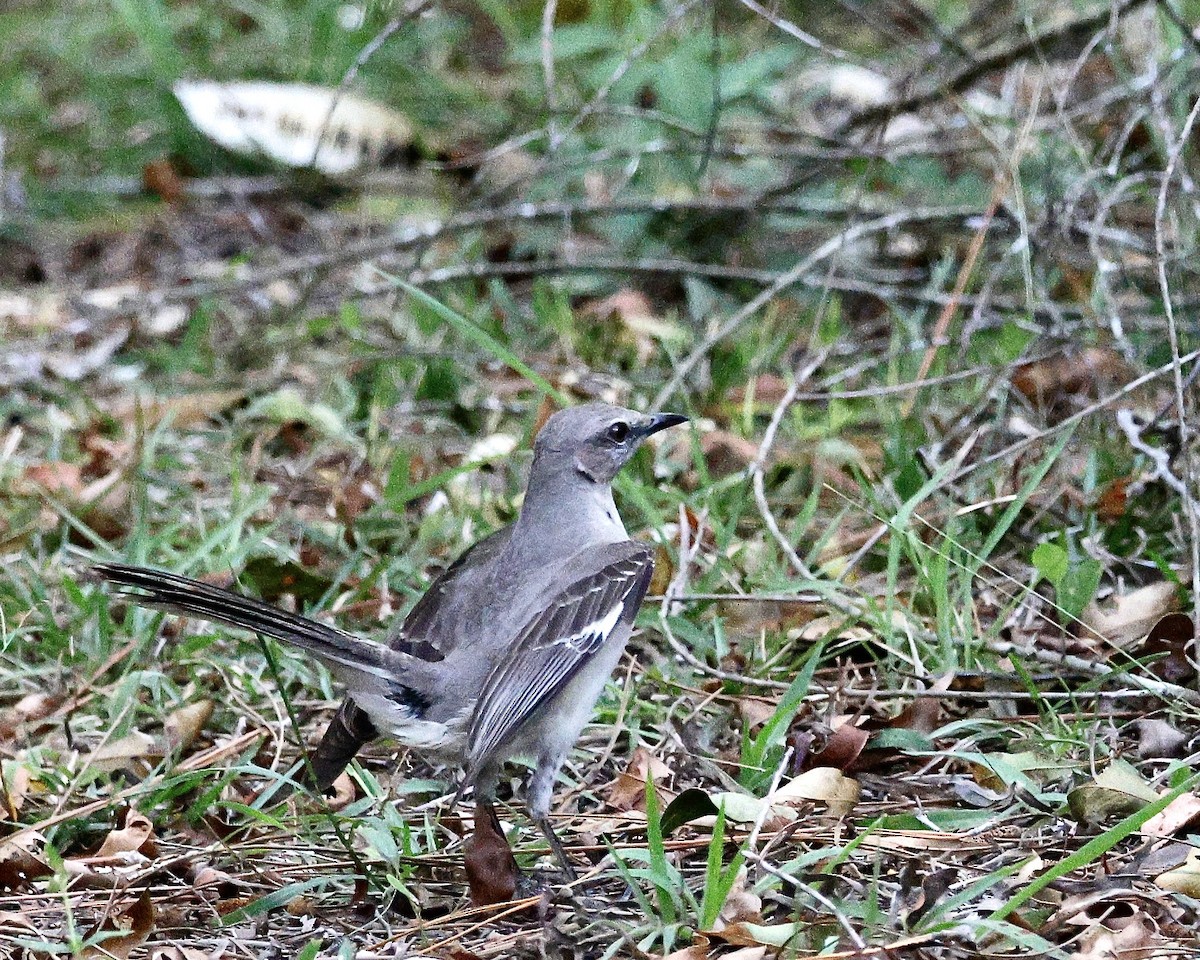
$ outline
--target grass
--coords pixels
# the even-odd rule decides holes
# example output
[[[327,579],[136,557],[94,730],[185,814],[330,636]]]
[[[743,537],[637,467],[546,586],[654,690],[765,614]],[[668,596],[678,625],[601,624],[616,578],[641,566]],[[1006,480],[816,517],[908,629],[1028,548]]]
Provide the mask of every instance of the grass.
[[[218,150],[193,131],[169,91],[179,77],[337,84],[399,8],[366,3],[361,27],[339,25],[352,10],[333,2],[189,5],[117,0],[83,5],[16,3],[0,15],[4,177],[18,176],[26,204],[3,208],[0,262],[30,250],[49,280],[31,287],[0,266],[0,418],[0,802],[0,954],[141,956],[166,943],[211,952],[232,936],[253,956],[273,946],[313,960],[387,948],[519,957],[570,943],[576,956],[671,955],[700,960],[757,944],[791,957],[901,949],[919,955],[1071,955],[1116,935],[1125,912],[1147,932],[1134,947],[1167,957],[1190,937],[1194,905],[1137,856],[1149,816],[1196,786],[1191,755],[1146,746],[1138,721],[1157,717],[1192,739],[1198,704],[1184,649],[1086,630],[1098,604],[1161,580],[1180,585],[1167,607],[1193,608],[1187,481],[1191,452],[1169,372],[1134,390],[1125,386],[1196,347],[1190,326],[1171,353],[1154,250],[1156,193],[1195,95],[1190,43],[1162,6],[1121,12],[1121,30],[1009,61],[959,90],[938,87],[959,68],[1027,37],[1022,6],[981,23],[967,3],[811,13],[802,26],[826,44],[823,53],[797,40],[797,25],[725,5],[688,12],[647,2],[559,4],[548,95],[540,6],[459,5],[405,23],[362,65],[352,88],[412,116],[427,170],[330,188]],[[552,404],[610,397],[642,409],[685,364],[692,369],[669,400],[694,426],[638,457],[617,494],[629,531],[656,543],[659,571],[633,643],[555,791],[560,832],[597,868],[540,914],[471,912],[464,901],[455,773],[380,740],[358,758],[353,797],[275,807],[248,791],[289,776],[341,696],[321,667],[257,639],[116,604],[79,575],[91,560],[117,558],[222,579],[376,637],[465,546],[516,517],[531,437]],[[820,85],[844,61],[935,93],[921,119],[937,130],[906,141],[843,126],[853,111]],[[1196,295],[1190,206],[1178,178],[1171,185],[1163,276],[1179,318]],[[724,337],[702,344],[775,279],[835,237],[893,213],[896,225],[845,244]],[[829,813],[830,797],[767,802],[797,774],[832,765],[861,791],[845,816]],[[517,765],[505,780],[503,820],[525,869],[545,868],[544,844],[523,817]],[[107,313],[66,302],[58,290],[124,284],[177,297],[178,313],[151,297]],[[333,259],[351,244],[429,223],[447,221],[421,248],[400,244],[362,265]],[[139,190],[145,165],[166,159],[193,192],[174,205]],[[105,841],[133,843],[132,813],[148,818],[150,834],[111,863],[94,860]],[[507,141],[510,183],[478,153]],[[499,224],[468,219],[515,202],[528,205]],[[1116,425],[1119,406],[1138,414],[1137,437]],[[250,192],[206,188],[234,175]],[[1101,778],[1130,764],[1122,789]],[[1061,3],[1061,19],[1097,12]],[[1145,449],[1167,451],[1165,477]]]

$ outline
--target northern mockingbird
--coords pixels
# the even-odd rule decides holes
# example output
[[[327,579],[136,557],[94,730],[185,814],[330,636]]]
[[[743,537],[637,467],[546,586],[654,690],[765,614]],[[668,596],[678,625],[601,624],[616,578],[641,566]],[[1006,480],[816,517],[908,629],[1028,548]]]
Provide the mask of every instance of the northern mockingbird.
[[[572,867],[548,820],[555,778],[626,645],[653,572],[653,553],[647,545],[630,539],[614,504],[610,483],[647,437],[688,418],[670,413],[647,415],[605,404],[590,404],[555,413],[538,434],[524,502],[517,521],[473,545],[434,582],[383,646],[247,597],[174,574],[116,563],[97,565],[96,572],[139,603],[252,631],[298,646],[326,664],[348,692],[311,759],[313,777],[321,790],[328,788],[365,742],[382,734],[465,767],[464,787],[473,786],[477,803],[494,819],[492,802],[502,763],[512,756],[528,756],[536,763],[526,791],[530,815],[569,874]]]

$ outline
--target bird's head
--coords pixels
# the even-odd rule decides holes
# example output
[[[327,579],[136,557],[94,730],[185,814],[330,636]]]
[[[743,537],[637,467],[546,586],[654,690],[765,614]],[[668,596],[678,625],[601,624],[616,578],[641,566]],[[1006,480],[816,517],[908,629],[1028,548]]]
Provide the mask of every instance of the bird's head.
[[[587,481],[599,484],[609,484],[647,437],[664,429],[687,422],[687,416],[670,413],[645,414],[599,402],[566,409],[556,413],[548,419],[536,438],[534,449],[534,471],[545,469],[570,469]]]

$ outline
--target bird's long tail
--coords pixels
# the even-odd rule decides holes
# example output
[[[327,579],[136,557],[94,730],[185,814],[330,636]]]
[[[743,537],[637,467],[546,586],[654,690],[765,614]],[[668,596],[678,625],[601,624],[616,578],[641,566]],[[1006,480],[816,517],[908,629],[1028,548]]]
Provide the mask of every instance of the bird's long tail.
[[[196,617],[261,634],[304,648],[348,680],[351,689],[392,685],[415,667],[410,657],[321,623],[240,594],[168,572],[119,563],[101,563],[92,568],[95,576],[116,585],[122,595],[140,604],[183,615]],[[327,789],[351,761],[363,744],[379,735],[368,715],[347,697],[326,730],[316,751],[310,756],[311,778],[320,790]],[[291,792],[287,789],[275,792],[273,800],[281,800]]]
[[[92,568],[96,576],[120,587],[120,593],[136,603],[187,616],[192,616],[265,635],[307,650],[336,672],[374,676],[386,683],[394,681],[406,671],[410,659],[403,654],[300,615],[288,612],[261,601],[193,579],[163,571],[117,563],[101,563]]]

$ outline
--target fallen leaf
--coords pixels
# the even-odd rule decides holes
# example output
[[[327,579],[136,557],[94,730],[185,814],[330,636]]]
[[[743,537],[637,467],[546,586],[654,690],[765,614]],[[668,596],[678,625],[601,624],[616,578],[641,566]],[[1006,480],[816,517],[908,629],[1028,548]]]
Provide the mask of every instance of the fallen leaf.
[[[1164,809],[1147,821],[1138,832],[1145,836],[1158,837],[1172,837],[1200,819],[1200,797],[1191,793],[1185,793],[1177,797]]]
[[[143,169],[142,177],[143,189],[148,193],[154,195],[169,204],[178,204],[183,197],[184,188],[181,176],[167,157],[146,163]]]
[[[795,922],[775,925],[771,925],[737,922],[711,934],[734,946],[757,948],[763,952],[745,956],[742,960],[757,960],[767,955],[766,948],[771,947],[777,949],[784,947],[800,933],[801,925]]]
[[[290,167],[312,167],[324,174],[337,175],[362,167],[390,167],[409,160],[414,138],[412,127],[404,116],[386,106],[335,88],[265,82],[219,83],[201,80],[176,83],[174,92],[194,126],[225,149],[249,155],[264,155]]]
[[[150,960],[212,960],[212,954],[210,950],[183,946],[175,944],[157,945],[151,949]]]
[[[663,956],[660,960],[708,960],[710,953],[710,944],[708,938],[697,934],[693,939],[693,943],[687,947]]]
[[[94,752],[90,759],[91,766],[104,771],[111,771],[127,766],[130,761],[144,759],[161,754],[160,746],[155,738],[136,729],[122,738],[105,743]]]
[[[718,932],[734,922],[761,922],[762,898],[746,888],[747,871],[743,865],[738,872],[723,904],[713,928],[714,932]]]
[[[1165,953],[1162,948],[1171,946],[1155,933],[1153,924],[1135,915],[1119,931],[1098,923],[1080,935],[1078,952],[1073,955],[1078,960],[1150,960],[1155,957],[1164,958],[1171,955],[1182,957],[1182,953],[1171,950]]]
[[[149,399],[139,396],[111,405],[106,412],[113,418],[125,424],[143,423],[147,428],[169,421],[174,428],[182,430],[207,423],[231,407],[241,402],[246,396],[245,389],[233,389],[176,394],[166,397]]]
[[[24,845],[9,841],[0,842],[0,890],[19,890],[25,888],[34,881],[53,874],[53,869],[47,862],[30,850]]]
[[[520,874],[507,840],[501,828],[494,809],[490,804],[476,803],[473,834],[467,844],[464,858],[472,907],[476,907],[508,902],[512,898]]]
[[[1186,746],[1191,738],[1189,734],[1179,730],[1167,721],[1160,718],[1142,718],[1133,722],[1139,733],[1138,754],[1142,759],[1179,757],[1184,754]]]
[[[1093,399],[1110,389],[1127,374],[1127,365],[1121,355],[1110,348],[1093,347],[1076,352],[1041,359],[1019,367],[1014,373],[1011,380],[1013,387],[1039,408],[1057,410],[1072,398]]]
[[[1170,581],[1159,581],[1117,597],[1103,606],[1093,600],[1084,609],[1080,616],[1082,621],[1118,648],[1125,649],[1148,634],[1153,626],[1169,612],[1178,608],[1178,586]]]
[[[148,889],[126,911],[114,920],[110,918],[100,927],[91,931],[84,939],[92,939],[99,932],[113,932],[117,935],[104,937],[98,946],[89,946],[81,954],[82,960],[127,960],[133,951],[147,940],[154,928],[155,908]]]
[[[19,814],[30,789],[31,779],[29,768],[23,763],[15,761],[11,762],[0,760],[0,790],[3,794],[4,811],[10,820],[17,821]]]
[[[1102,522],[1108,524],[1114,524],[1124,516],[1127,508],[1128,498],[1127,490],[1129,481],[1129,477],[1120,477],[1107,484],[1101,491],[1094,503],[1094,508],[1098,519]]]
[[[752,441],[727,431],[719,429],[700,433],[700,448],[710,475],[713,479],[720,479],[743,472],[758,455],[758,445]]]
[[[670,804],[675,797],[675,793],[660,786],[670,779],[671,769],[644,747],[639,746],[635,750],[626,768],[608,788],[607,792],[609,807],[619,811],[634,810],[645,811],[645,796],[647,775],[652,776],[660,801],[664,806]]]
[[[642,292],[624,287],[605,298],[584,303],[580,311],[582,315],[597,321],[604,321],[615,318],[622,326],[617,339],[633,347],[639,367],[648,364],[659,351],[659,343],[664,341],[678,343],[686,338],[686,333],[681,326],[657,316],[648,297]]]
[[[122,854],[137,851],[153,857],[153,825],[147,816],[131,808],[126,812],[124,826],[109,832],[98,851],[90,857],[80,859],[90,862],[116,857]]]
[[[325,801],[328,807],[335,812],[343,809],[349,805],[357,796],[356,788],[353,780],[347,772],[343,771],[335,780],[332,785],[332,795],[326,797]]]
[[[754,696],[745,696],[737,698],[736,707],[742,721],[743,729],[752,732],[756,731],[760,728],[777,713],[778,703]]]
[[[1095,777],[1093,782],[1074,789],[1068,795],[1068,806],[1072,814],[1080,821],[1090,823],[1101,823],[1118,817],[1130,815],[1156,799],[1158,795],[1130,764],[1117,758]]]
[[[164,722],[164,730],[168,747],[181,752],[185,751],[195,742],[213,714],[214,704],[212,700],[204,699],[188,704],[173,711]]]
[[[687,788],[667,805],[660,819],[660,828],[664,836],[668,836],[681,826],[704,817],[715,817],[718,812],[716,805],[706,792],[697,788]]]
[[[822,749],[806,758],[804,764],[806,768],[828,768],[845,771],[851,768],[862,752],[870,736],[869,732],[856,726],[846,717],[842,717],[833,730]]]
[[[857,804],[861,791],[858,781],[845,776],[838,770],[831,767],[817,767],[801,773],[778,788],[769,798],[775,804],[782,803],[797,806],[806,801],[825,803],[831,815],[844,816]]]
[[[41,721],[53,716],[60,706],[64,703],[66,698],[60,694],[40,693],[27,694],[11,707],[0,713],[0,741],[13,739],[23,726]]]
[[[1196,672],[1190,649],[1196,637],[1195,627],[1190,617],[1183,613],[1172,613],[1165,616],[1151,628],[1140,651],[1140,656],[1155,658],[1150,665],[1151,672],[1165,681],[1177,684],[1188,684],[1194,679]]]
[[[727,821],[735,823],[755,823],[761,816],[765,818],[772,813],[767,800],[742,793],[730,791],[714,794],[711,799],[719,810],[723,809]],[[784,822],[791,822],[797,818],[796,810],[781,804],[780,819]],[[701,818],[695,821],[698,825],[711,826],[715,821],[715,816]]]

